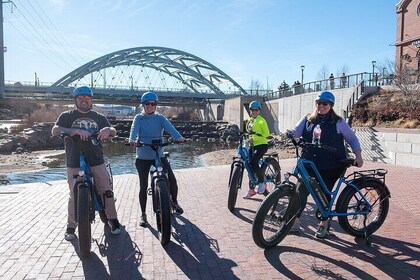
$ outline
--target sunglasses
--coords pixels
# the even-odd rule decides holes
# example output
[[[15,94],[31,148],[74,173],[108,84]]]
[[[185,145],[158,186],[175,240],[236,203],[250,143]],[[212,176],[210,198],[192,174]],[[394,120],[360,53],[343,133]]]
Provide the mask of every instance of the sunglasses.
[[[91,96],[87,95],[81,95],[77,96],[77,99],[82,100],[90,100],[93,98]]]
[[[261,109],[256,108],[252,108],[249,110],[254,111],[259,111]]]
[[[158,104],[155,102],[146,102],[144,103],[143,104],[143,105],[150,106],[155,106]]]
[[[317,101],[316,104],[319,105],[327,106],[331,104],[328,102],[323,102]]]

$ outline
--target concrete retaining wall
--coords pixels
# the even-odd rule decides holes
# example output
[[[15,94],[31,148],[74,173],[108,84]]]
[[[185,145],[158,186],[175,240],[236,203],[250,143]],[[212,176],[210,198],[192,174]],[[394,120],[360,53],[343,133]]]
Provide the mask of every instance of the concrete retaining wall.
[[[269,106],[278,110],[277,112],[273,112],[272,116],[276,121],[278,131],[283,132],[289,128],[293,128],[302,117],[312,112],[316,108],[314,107],[316,96],[321,92],[313,92],[309,93],[301,94],[274,100],[267,102]],[[355,87],[350,88],[333,90],[332,91],[336,99],[334,110],[338,115],[342,116],[344,110],[347,106],[351,96],[355,89]]]
[[[420,168],[420,129],[393,129],[377,128],[376,133],[379,143],[386,156],[389,157],[391,163],[404,166],[415,167]]]

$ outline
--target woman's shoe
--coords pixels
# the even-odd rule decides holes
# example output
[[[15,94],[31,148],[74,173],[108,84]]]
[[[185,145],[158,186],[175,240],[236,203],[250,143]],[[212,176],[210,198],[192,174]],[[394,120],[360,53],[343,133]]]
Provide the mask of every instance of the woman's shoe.
[[[254,189],[249,189],[249,190],[245,196],[242,198],[247,199],[248,199],[257,194]]]
[[[327,220],[326,220],[325,224],[323,224],[319,225],[317,232],[315,234],[316,237],[319,238],[325,238],[329,230],[330,223],[330,219],[329,219]]]
[[[147,216],[146,214],[142,214],[140,218],[140,222],[139,225],[143,227],[147,227],[148,223],[147,220]]]

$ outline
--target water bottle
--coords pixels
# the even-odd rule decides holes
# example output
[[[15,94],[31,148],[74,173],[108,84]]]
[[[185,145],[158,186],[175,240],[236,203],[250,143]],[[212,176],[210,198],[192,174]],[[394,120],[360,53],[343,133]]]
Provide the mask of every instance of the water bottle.
[[[319,124],[317,125],[316,126],[313,131],[313,135],[312,142],[313,144],[320,145],[320,144],[321,133],[322,131]]]

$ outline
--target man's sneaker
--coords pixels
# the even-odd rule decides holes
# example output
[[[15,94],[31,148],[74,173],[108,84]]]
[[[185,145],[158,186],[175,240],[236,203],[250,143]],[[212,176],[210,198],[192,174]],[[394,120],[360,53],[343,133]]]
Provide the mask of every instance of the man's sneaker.
[[[65,239],[66,241],[70,241],[75,239],[76,237],[75,232],[75,228],[67,227],[65,234],[64,233]]]
[[[330,224],[330,219],[328,219],[324,225],[320,225],[318,228],[317,232],[315,234],[316,237],[319,238],[325,238],[328,232]]]
[[[290,232],[297,233],[299,233],[301,231],[300,224],[300,219],[298,218],[296,218],[290,230]]]
[[[257,193],[260,194],[264,194],[264,191],[265,193],[267,187],[265,182],[261,183],[259,183]]]
[[[143,227],[147,227],[148,223],[147,220],[147,216],[146,214],[142,214],[140,218],[140,220],[139,225]]]
[[[173,203],[173,210],[176,215],[181,215],[185,212],[184,211],[180,206],[178,203]]]
[[[257,194],[254,189],[249,189],[246,195],[242,197],[245,199],[248,199]]]
[[[111,233],[115,235],[120,234],[121,230],[120,228],[120,224],[118,220],[119,219],[112,219],[108,221],[108,223],[111,228]]]

